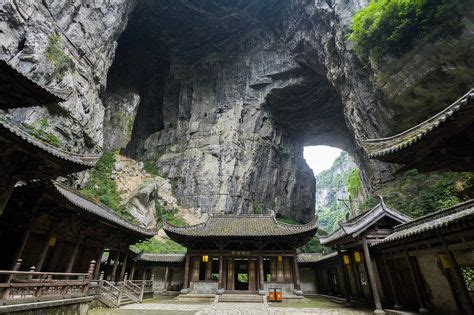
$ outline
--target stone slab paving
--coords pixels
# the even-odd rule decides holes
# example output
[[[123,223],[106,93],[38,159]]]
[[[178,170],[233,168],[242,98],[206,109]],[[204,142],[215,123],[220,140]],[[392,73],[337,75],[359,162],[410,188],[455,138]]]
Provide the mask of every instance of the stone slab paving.
[[[122,307],[121,309],[127,310],[146,311],[157,311],[161,312],[170,311],[174,313],[178,312],[195,312],[196,315],[263,315],[267,314],[272,315],[287,315],[310,314],[335,315],[360,315],[371,314],[371,312],[342,308],[304,308],[282,307],[268,307],[264,304],[256,303],[230,303],[220,302],[222,303],[208,304],[195,303],[191,304],[158,303],[140,304],[133,304]]]

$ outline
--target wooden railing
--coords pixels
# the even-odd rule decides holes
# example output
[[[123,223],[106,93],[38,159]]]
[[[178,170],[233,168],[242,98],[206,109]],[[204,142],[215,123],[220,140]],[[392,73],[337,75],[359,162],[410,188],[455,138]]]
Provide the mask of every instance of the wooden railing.
[[[113,283],[103,279],[105,274],[102,271],[98,283],[97,291],[97,296],[100,301],[109,307],[115,308],[120,307],[125,299],[127,298],[131,301],[137,303],[141,303],[143,299],[144,292],[149,292],[145,290],[153,290],[153,280],[128,280],[128,274],[126,273],[124,277],[123,282],[121,282],[116,285]]]
[[[95,265],[95,261],[90,262],[88,273],[68,273],[46,272],[36,272],[35,267],[31,267],[29,271],[20,271],[22,260],[19,259],[12,270],[0,270],[0,278],[3,278],[5,282],[0,282],[0,305],[34,302],[47,300],[68,298],[86,296],[88,293]]]

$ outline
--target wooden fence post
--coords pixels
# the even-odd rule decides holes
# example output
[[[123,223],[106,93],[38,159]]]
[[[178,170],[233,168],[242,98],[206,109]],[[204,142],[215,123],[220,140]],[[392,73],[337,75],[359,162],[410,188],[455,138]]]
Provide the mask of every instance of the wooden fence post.
[[[17,260],[13,268],[13,271],[18,271],[20,268],[22,263],[22,259],[17,259]],[[10,287],[9,287],[5,289],[2,296],[2,299],[5,300],[7,299],[10,293],[11,289]],[[8,276],[7,282],[10,286],[12,284],[10,283],[14,280],[15,276],[16,275],[12,274]]]

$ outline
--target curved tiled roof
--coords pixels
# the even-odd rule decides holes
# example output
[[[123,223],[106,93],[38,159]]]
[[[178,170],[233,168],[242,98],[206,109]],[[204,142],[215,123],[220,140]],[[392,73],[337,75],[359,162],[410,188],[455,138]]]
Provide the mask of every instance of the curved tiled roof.
[[[149,262],[163,262],[167,263],[180,262],[184,262],[185,260],[185,254],[156,254],[146,253],[142,253],[138,255],[137,259],[138,261]]]
[[[3,129],[2,133],[5,132],[10,133],[20,141],[33,146],[49,154],[68,162],[87,167],[93,167],[101,156],[98,155],[78,154],[69,152],[53,146],[34,137],[24,130],[19,127],[14,125],[9,122],[3,117],[0,116],[0,130]]]
[[[385,156],[391,155],[415,144],[420,141],[429,134],[429,133],[438,128],[451,117],[461,111],[474,106],[474,89],[471,90],[442,111],[419,124],[403,132],[390,137],[374,139],[361,140],[361,144],[370,158],[375,158],[383,160]]]
[[[439,230],[448,227],[453,224],[466,222],[474,220],[474,199],[473,199],[457,205],[422,217],[404,224],[395,227],[394,232],[382,240],[376,242],[371,246],[375,246],[389,243],[430,232],[430,231]]]
[[[358,215],[345,222],[341,223],[339,228],[327,236],[318,236],[322,245],[330,244],[346,236],[349,236],[354,238],[362,233],[379,220],[385,217],[388,217],[400,223],[410,222],[411,218],[398,211],[392,209],[382,202],[381,202],[370,210],[364,213]]]
[[[4,60],[0,60],[0,108],[5,109],[35,106],[64,102],[66,99],[72,92],[71,90],[59,89],[41,86],[36,82],[24,75]]]
[[[164,220],[164,227],[165,232],[169,232],[184,236],[199,237],[253,237],[282,236],[291,235],[304,233],[312,231],[316,232],[317,228],[316,219],[304,225],[294,225],[278,222],[274,215],[212,215],[206,222],[194,225],[183,227],[173,226]]]
[[[55,181],[51,181],[56,190],[70,203],[79,208],[103,219],[120,227],[139,234],[145,237],[150,237],[157,234],[157,229],[149,229],[135,225],[121,218],[111,209],[100,203],[96,203],[78,191],[68,186]]]

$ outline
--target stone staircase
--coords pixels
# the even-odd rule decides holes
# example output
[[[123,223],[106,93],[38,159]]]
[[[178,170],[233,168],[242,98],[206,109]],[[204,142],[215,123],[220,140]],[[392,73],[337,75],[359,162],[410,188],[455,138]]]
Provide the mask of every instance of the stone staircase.
[[[224,294],[220,296],[219,295],[218,302],[243,303],[264,303],[264,297],[260,295],[256,294]]]

